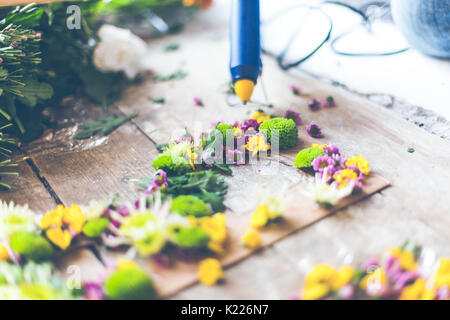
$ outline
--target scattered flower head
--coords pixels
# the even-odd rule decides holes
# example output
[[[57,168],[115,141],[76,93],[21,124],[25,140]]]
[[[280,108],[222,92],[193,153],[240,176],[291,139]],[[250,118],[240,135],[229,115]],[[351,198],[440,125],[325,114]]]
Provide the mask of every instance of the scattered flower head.
[[[212,286],[222,279],[223,279],[224,275],[220,262],[216,259],[208,258],[201,261],[199,265],[198,275],[199,277],[199,281],[203,284],[208,286]]]
[[[293,85],[291,85],[290,88],[292,93],[297,96],[300,96],[302,92],[301,88],[297,86]]]
[[[166,172],[162,170],[158,170],[155,177],[152,181],[148,186],[145,192],[146,194],[150,194],[163,188],[168,187],[168,180]]]
[[[204,106],[203,102],[202,101],[199,97],[194,97],[193,100],[195,105],[198,106]]]
[[[262,111],[258,111],[254,113],[250,116],[250,119],[256,120],[259,124],[271,118],[272,117],[268,114]]]
[[[335,107],[336,105],[334,98],[332,96],[328,96],[323,103],[323,106],[326,108]]]
[[[308,103],[309,110],[310,109],[312,111],[316,111],[320,109],[321,105],[320,101],[318,99],[314,98]]]
[[[302,121],[302,120],[299,113],[289,109],[285,112],[284,118],[288,119],[292,119],[295,123],[297,125],[301,125]]]
[[[261,245],[261,239],[260,235],[257,231],[251,230],[250,230],[244,234],[241,238],[241,242],[247,247],[251,250],[255,250],[259,248]]]
[[[310,123],[306,128],[307,133],[312,137],[315,138],[319,138],[323,137],[321,128],[317,125],[313,123]]]

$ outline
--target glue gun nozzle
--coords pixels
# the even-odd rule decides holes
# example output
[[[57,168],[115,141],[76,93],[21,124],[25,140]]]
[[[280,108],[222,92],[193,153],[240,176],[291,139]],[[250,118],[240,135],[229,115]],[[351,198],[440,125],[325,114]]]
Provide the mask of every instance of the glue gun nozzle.
[[[247,101],[249,101],[251,97],[253,92],[254,86],[255,85],[253,81],[246,79],[243,79],[236,81],[235,86],[234,86],[236,94],[239,98],[244,104],[245,105]]]

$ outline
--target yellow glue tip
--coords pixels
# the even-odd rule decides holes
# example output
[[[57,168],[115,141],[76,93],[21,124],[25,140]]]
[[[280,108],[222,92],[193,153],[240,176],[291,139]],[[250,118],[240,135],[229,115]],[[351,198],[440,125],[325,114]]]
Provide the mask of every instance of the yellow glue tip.
[[[236,94],[239,98],[239,99],[245,103],[245,102],[249,101],[252,95],[254,88],[254,82],[250,80],[246,79],[242,79],[235,82],[235,86],[234,86]]]

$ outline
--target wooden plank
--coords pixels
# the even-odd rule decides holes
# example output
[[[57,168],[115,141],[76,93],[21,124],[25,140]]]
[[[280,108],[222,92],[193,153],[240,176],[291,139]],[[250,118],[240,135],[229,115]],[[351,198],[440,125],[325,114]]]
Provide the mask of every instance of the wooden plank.
[[[5,182],[13,186],[13,189],[6,191],[0,193],[0,199],[9,203],[12,201],[17,204],[23,205],[28,204],[29,207],[37,212],[44,212],[53,208],[56,204],[55,200],[44,186],[44,185],[30,166],[23,158],[20,154],[16,155],[18,165],[17,172],[19,172],[19,176],[6,177],[4,181]]]
[[[152,142],[131,122],[126,123],[107,137],[95,137],[88,140],[80,141],[73,140],[73,136],[76,132],[77,124],[87,118],[97,118],[101,116],[101,109],[81,102],[81,104],[72,109],[73,114],[65,115],[66,119],[70,119],[69,123],[66,128],[60,130],[53,134],[50,141],[36,142],[28,146],[30,152],[41,174],[50,184],[65,205],[73,203],[86,204],[93,200],[99,200],[111,197],[116,194],[120,195],[121,201],[134,200],[137,196],[134,186],[129,180],[152,175],[154,171],[151,166],[152,160],[157,156],[157,151]],[[64,115],[59,115],[60,119],[64,119]],[[115,111],[112,107],[110,112]]]

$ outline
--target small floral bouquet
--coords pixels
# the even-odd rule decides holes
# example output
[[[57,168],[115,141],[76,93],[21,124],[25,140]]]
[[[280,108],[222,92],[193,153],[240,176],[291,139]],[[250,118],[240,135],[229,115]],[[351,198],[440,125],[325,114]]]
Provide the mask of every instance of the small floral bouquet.
[[[306,275],[304,287],[301,292],[300,296],[295,298],[308,300],[327,299],[385,299],[416,300],[450,299],[450,259],[444,257],[430,264],[430,251],[406,242],[402,247],[389,249],[379,258],[370,259],[357,268],[347,265],[338,269],[326,264],[318,264]]]
[[[349,195],[354,192],[358,192],[362,190],[364,177],[370,173],[369,161],[360,155],[349,158],[344,157],[336,145],[321,145],[313,144],[312,147],[301,150],[297,155],[294,161],[294,165],[298,168],[306,171],[315,173],[315,183],[313,183],[305,194],[313,199],[320,205],[327,207],[334,205],[341,199]]]

